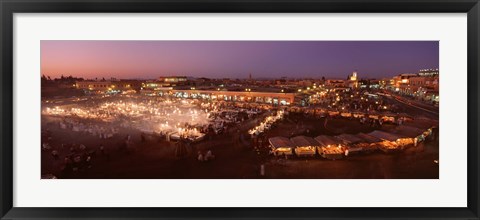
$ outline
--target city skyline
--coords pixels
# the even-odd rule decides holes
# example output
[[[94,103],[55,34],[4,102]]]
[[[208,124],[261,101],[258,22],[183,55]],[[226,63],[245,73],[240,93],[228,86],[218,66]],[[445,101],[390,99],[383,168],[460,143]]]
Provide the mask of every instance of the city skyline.
[[[358,71],[361,78],[382,78],[389,77],[402,73],[417,73],[419,69],[439,67],[439,41],[52,41],[41,41],[41,74],[56,78],[69,75],[91,79],[98,78],[141,79],[153,79],[162,76],[171,76],[178,75],[191,77],[224,78],[248,78],[251,74],[253,78],[278,78],[282,77],[295,78],[344,78],[353,71]]]
[[[339,41],[42,41],[41,115],[41,179],[439,179],[439,138],[440,74],[438,68],[438,41],[357,41],[353,42]]]

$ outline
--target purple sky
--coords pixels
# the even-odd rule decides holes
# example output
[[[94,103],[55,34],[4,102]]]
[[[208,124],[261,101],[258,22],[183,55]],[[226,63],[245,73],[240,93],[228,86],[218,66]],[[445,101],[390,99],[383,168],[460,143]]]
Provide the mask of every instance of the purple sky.
[[[161,76],[182,75],[196,77],[223,78],[247,78],[251,72],[253,78],[276,78],[285,76],[295,78],[311,77],[318,78],[324,76],[328,78],[346,78],[352,71],[357,70],[361,78],[376,78],[389,77],[402,73],[416,73],[421,68],[439,68],[439,41],[41,41],[41,73],[53,77],[66,76],[70,75],[87,78],[104,77],[153,79]]]

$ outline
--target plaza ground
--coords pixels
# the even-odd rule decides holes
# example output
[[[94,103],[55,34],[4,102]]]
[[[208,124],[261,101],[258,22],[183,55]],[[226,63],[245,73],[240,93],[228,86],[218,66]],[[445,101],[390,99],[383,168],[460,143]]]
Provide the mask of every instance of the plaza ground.
[[[149,138],[143,143],[139,131],[123,129],[113,139],[103,139],[99,141],[98,137],[85,135],[62,129],[56,123],[44,123],[44,127],[50,129],[52,148],[58,150],[61,159],[55,160],[49,152],[42,152],[42,174],[53,174],[59,178],[92,179],[223,179],[264,178],[281,179],[285,178],[328,179],[403,179],[435,179],[439,177],[439,165],[433,161],[439,159],[439,147],[438,140],[430,140],[415,147],[411,147],[402,152],[395,154],[385,154],[381,152],[359,155],[353,155],[341,160],[329,160],[318,157],[280,159],[268,154],[267,142],[261,147],[254,149],[246,131],[257,123],[259,119],[255,118],[244,123],[239,127],[241,135],[234,135],[238,131],[233,129],[227,134],[217,135],[187,147],[185,156],[177,157],[175,153],[177,149],[176,144],[155,138]],[[274,126],[272,130],[268,132],[269,136],[284,136],[305,135],[313,137],[320,134],[335,135],[341,133],[348,133],[369,132],[375,129],[356,120],[342,119],[330,119],[325,125],[325,118],[314,118],[304,117],[300,114],[292,114]],[[61,143],[81,143],[88,147],[86,151],[96,151],[89,168],[85,168],[75,171],[62,171],[63,165],[63,157],[71,153],[69,148],[61,149]],[[215,156],[214,160],[203,162],[197,160],[197,151],[205,152],[210,149]],[[126,135],[131,135],[134,145],[128,149],[119,148],[121,142]],[[105,155],[101,154],[99,150],[99,144],[105,145]],[[260,175],[260,167],[263,163],[265,167],[265,176]],[[234,141],[235,136],[240,137],[240,141]]]

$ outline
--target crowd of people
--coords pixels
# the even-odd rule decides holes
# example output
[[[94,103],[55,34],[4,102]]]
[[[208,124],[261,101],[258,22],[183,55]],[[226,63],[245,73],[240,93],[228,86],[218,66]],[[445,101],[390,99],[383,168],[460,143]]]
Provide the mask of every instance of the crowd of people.
[[[85,122],[85,123],[80,120],[73,118],[65,117],[60,120],[59,125],[61,129],[68,129],[75,132],[80,132],[86,134],[92,135],[93,136],[97,136],[101,139],[106,139],[111,138],[116,134],[118,133],[118,128],[117,128],[110,126],[103,126],[97,123],[91,122]]]
[[[138,97],[126,100],[119,97],[107,97],[103,99],[89,99],[76,103],[69,103],[63,106],[56,103],[44,106],[42,113],[42,123],[49,126],[41,127],[44,132],[42,139],[42,149],[61,170],[63,174],[91,169],[95,161],[101,158],[108,160],[118,151],[135,152],[138,146],[151,140],[158,140],[158,142],[149,142],[151,144],[169,141],[175,143],[181,143],[187,146],[192,145],[196,141],[194,137],[209,137],[210,141],[214,136],[232,134],[248,120],[254,119],[265,112],[264,108],[253,104],[242,108],[227,102],[206,103],[193,100],[167,100],[156,97],[152,98]],[[77,137],[64,143],[56,140],[52,144],[50,127]],[[210,149],[198,153],[196,159],[203,162],[214,160],[215,156]],[[83,144],[83,135],[88,135],[90,142],[96,142],[99,144]],[[131,134],[135,135],[139,134],[141,144],[133,142]],[[108,148],[101,143],[110,143]],[[155,123],[158,129],[153,131]]]

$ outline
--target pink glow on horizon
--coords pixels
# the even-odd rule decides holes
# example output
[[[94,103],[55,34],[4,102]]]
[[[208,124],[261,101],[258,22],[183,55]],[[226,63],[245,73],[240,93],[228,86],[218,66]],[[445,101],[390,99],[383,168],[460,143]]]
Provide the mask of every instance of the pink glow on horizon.
[[[40,42],[41,46],[41,74],[55,79],[62,75],[67,76],[81,77],[89,79],[114,77],[120,79],[154,79],[159,77],[176,75],[197,77],[220,78],[246,78],[251,74],[255,77],[261,77],[274,78],[286,76],[291,77],[311,77],[318,78],[323,77],[344,78],[354,70],[358,70],[363,77],[380,78],[391,76],[401,73],[413,73],[424,68],[439,68],[439,41],[127,41],[45,40]]]
[[[174,71],[175,67],[181,65],[181,59],[176,59],[173,53],[171,57],[165,56],[159,56],[155,51],[155,47],[149,47],[148,42],[136,41],[129,42],[121,41],[42,41],[41,46],[41,73],[56,78],[62,75],[67,76],[71,75],[74,76],[88,78],[103,77],[108,78],[112,77],[119,78],[129,78],[146,77],[150,76],[154,79],[158,75],[167,73],[173,75],[182,75],[187,73]],[[169,49],[166,48],[162,51],[164,52]],[[156,49],[162,50],[161,47]]]

